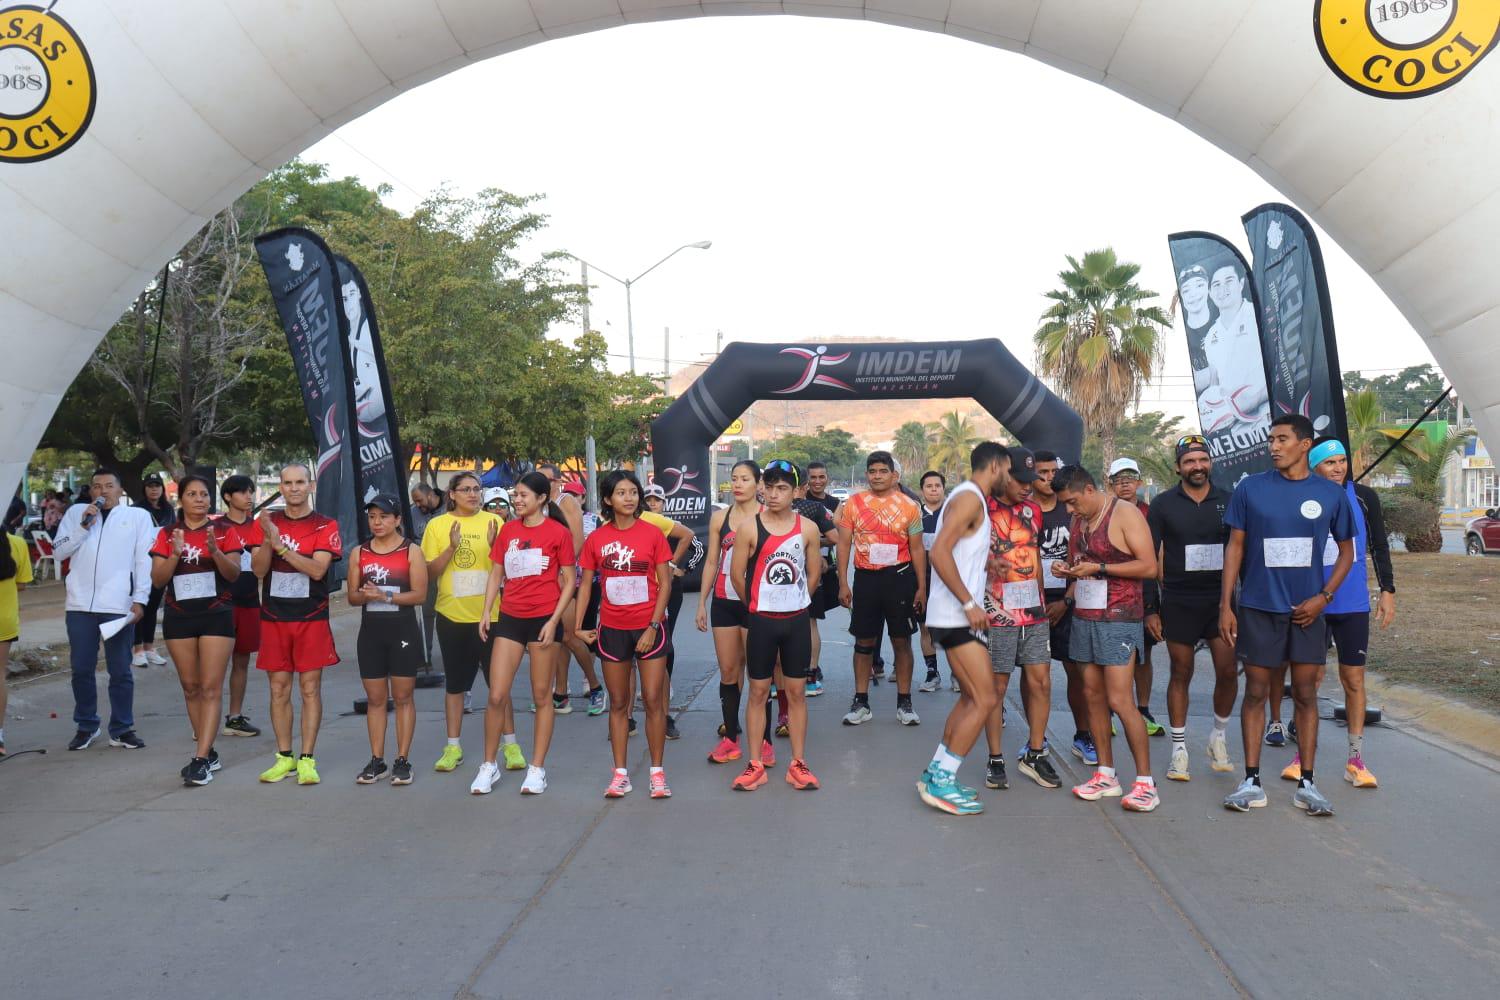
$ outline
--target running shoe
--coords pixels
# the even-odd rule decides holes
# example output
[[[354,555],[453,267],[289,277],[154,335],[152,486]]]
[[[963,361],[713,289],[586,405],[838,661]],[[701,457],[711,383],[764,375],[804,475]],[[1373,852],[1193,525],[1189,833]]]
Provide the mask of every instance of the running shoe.
[[[1290,742],[1294,744],[1298,744],[1298,735],[1295,721],[1293,720],[1287,724],[1286,729],[1287,737]]]
[[[925,693],[933,693],[939,690],[941,686],[941,678],[938,670],[929,670],[924,679],[918,686],[918,691]]]
[[[1207,754],[1209,758],[1211,769],[1216,772],[1228,772],[1234,769],[1230,759],[1226,739],[1223,735],[1215,735],[1210,738],[1207,748]]]
[[[163,666],[168,662],[156,649],[152,648],[145,651],[145,659],[148,664],[152,666]]]
[[[915,726],[920,724],[920,719],[909,700],[903,701],[898,701],[896,716],[898,723],[905,726]]]
[[[1113,776],[1108,776],[1096,770],[1088,781],[1073,788],[1073,792],[1077,797],[1086,801],[1096,801],[1105,797],[1120,797],[1123,793],[1117,778]]]
[[[212,774],[209,768],[207,758],[199,757],[193,757],[181,773],[186,786],[203,786],[212,781]]]
[[[976,815],[983,812],[985,806],[978,798],[964,793],[956,783],[954,773],[946,770],[930,770],[924,773],[917,786],[921,800],[929,806],[952,815]]]
[[[1267,796],[1262,786],[1257,783],[1253,778],[1246,777],[1235,791],[1225,798],[1223,802],[1224,807],[1232,811],[1246,812],[1253,808],[1264,808],[1267,804]]]
[[[357,784],[372,784],[381,778],[387,771],[387,765],[381,757],[372,757],[355,779]]]
[[[776,757],[773,744],[771,742],[763,740],[760,749],[759,758],[759,762],[763,767],[768,768],[774,767],[776,763]]]
[[[674,741],[680,739],[681,735],[675,719],[671,714],[667,714],[665,724],[665,739]]]
[[[539,795],[545,793],[547,786],[546,773],[544,768],[532,765],[528,767],[526,776],[519,791],[524,795]]]
[[[1294,806],[1307,812],[1308,816],[1334,816],[1334,810],[1330,801],[1316,788],[1315,784],[1309,782],[1300,785],[1294,794],[1293,801]]]
[[[553,705],[554,713],[558,715],[567,715],[573,712],[570,698],[566,695],[559,697],[554,695],[553,700]]]
[[[1158,792],[1155,786],[1142,781],[1137,781],[1132,784],[1131,791],[1122,798],[1122,808],[1127,811],[1150,812],[1157,808],[1160,802]]]
[[[732,782],[732,789],[738,791],[752,791],[762,786],[768,782],[766,767],[759,761],[752,760],[748,763],[743,771]]]
[[[847,726],[857,726],[869,721],[873,718],[873,713],[869,705],[856,699],[851,704],[850,711],[842,718],[842,723]]]
[[[251,724],[247,717],[243,715],[227,716],[222,731],[222,735],[248,737],[260,736],[261,730]]]
[[[1175,743],[1172,748],[1168,767],[1166,773],[1167,779],[1184,782],[1190,781],[1189,762],[1189,755],[1185,744]]]
[[[316,768],[315,757],[304,755],[297,758],[296,767],[298,785],[314,785],[320,783],[320,778]]]
[[[137,651],[132,654],[131,666],[137,668],[143,668],[147,666],[147,662],[144,653]]]
[[[954,693],[960,693],[960,686],[959,681],[956,675],[952,675],[950,685],[950,690]]]
[[[1008,778],[1003,758],[990,757],[987,762],[985,778],[985,786],[991,789],[1008,789]]]
[[[1086,735],[1074,738],[1071,748],[1072,754],[1080,760],[1091,766],[1098,766],[1097,749],[1091,737]]]
[[[596,717],[604,713],[606,709],[605,694],[604,689],[600,688],[589,693],[588,698],[588,715],[592,717]]]
[[[628,718],[627,737],[637,735],[638,729],[637,722],[633,716]]]
[[[222,769],[222,765],[221,760],[216,748],[211,747],[207,759],[210,772],[216,772]]]
[[[627,772],[617,770],[613,772],[605,793],[605,798],[621,798],[632,791],[633,787]]]
[[[797,790],[817,790],[820,786],[818,780],[802,759],[795,759],[790,762],[785,777],[786,782]]]
[[[130,749],[143,749],[146,745],[143,740],[132,730],[128,730],[118,736],[112,736],[109,741],[110,747]]]
[[[406,757],[398,757],[393,761],[390,781],[392,785],[408,785],[412,783],[413,777],[412,765]]]
[[[1357,788],[1378,788],[1377,778],[1367,769],[1362,759],[1362,755],[1356,755],[1348,759],[1344,776],[1345,780]]]
[[[440,772],[453,772],[463,760],[463,753],[460,745],[446,744],[439,759],[434,766],[434,770]]]
[[[536,703],[534,702],[528,702],[528,706],[527,711],[531,714],[535,714],[537,709]]]
[[[672,794],[665,777],[664,771],[656,771],[649,776],[649,797],[653,799],[663,799],[670,798]]]
[[[1287,740],[1285,727],[1279,722],[1271,722],[1267,725],[1263,741],[1268,745],[1275,747],[1282,747],[1286,745]]]
[[[277,752],[273,765],[259,775],[259,781],[265,783],[277,783],[297,771],[297,759],[290,753],[283,753]]]
[[[1283,780],[1300,781],[1302,774],[1300,763],[1300,753],[1293,758],[1291,763],[1280,773]]]
[[[779,738],[789,738],[789,720],[787,715],[779,715],[775,729],[775,736]]]
[[[824,692],[824,687],[823,682],[819,679],[809,680],[805,688],[805,695],[808,697],[816,697],[821,696]]]
[[[1160,737],[1166,732],[1165,728],[1158,723],[1156,721],[1149,711],[1143,708],[1140,711],[1146,726],[1147,736],[1154,737]]]
[[[740,746],[737,740],[732,740],[726,737],[722,739],[719,743],[708,755],[709,763],[722,764],[738,760],[742,757]]]
[[[476,777],[471,784],[470,792],[474,795],[490,794],[495,784],[499,784],[503,776],[497,763],[485,761],[480,766]]]
[[[1021,755],[1018,762],[1018,770],[1044,788],[1060,788],[1061,780],[1050,761],[1050,751],[1045,747],[1040,750],[1033,750],[1028,747]]]
[[[523,770],[528,766],[524,755],[518,743],[507,743],[502,746],[505,770]]]
[[[970,798],[977,798],[979,789],[957,782],[955,776],[955,785],[964,795]],[[933,765],[934,762],[930,762],[918,782],[918,788],[920,789],[922,782],[929,780],[935,772]]]
[[[465,692],[463,698],[463,714],[472,714],[473,706],[472,692]]]

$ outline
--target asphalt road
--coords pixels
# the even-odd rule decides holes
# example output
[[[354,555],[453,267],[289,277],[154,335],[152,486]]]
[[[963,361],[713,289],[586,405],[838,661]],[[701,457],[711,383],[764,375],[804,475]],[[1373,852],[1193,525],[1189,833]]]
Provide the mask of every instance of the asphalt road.
[[[609,767],[604,718],[559,718],[545,797],[521,798],[514,773],[488,798],[467,795],[483,730],[479,714],[465,721],[469,761],[454,775],[430,771],[442,743],[439,691],[420,691],[413,786],[356,786],[352,779],[369,754],[361,716],[329,717],[318,749],[322,786],[259,785],[272,740],[221,739],[226,766],[209,787],[184,789],[176,775],[190,747],[174,673],[157,667],[139,675],[137,720],[148,749],[64,752],[72,702],[62,677],[14,686],[6,738],[12,750],[47,747],[0,763],[0,996],[21,998],[382,997],[657,997],[752,993],[769,997],[1048,996],[1284,996],[1489,995],[1500,974],[1500,893],[1494,861],[1500,802],[1497,762],[1447,750],[1424,733],[1381,728],[1366,735],[1366,754],[1383,787],[1358,793],[1338,780],[1342,731],[1325,721],[1321,783],[1339,811],[1335,819],[1311,820],[1290,806],[1291,785],[1269,777],[1272,806],[1247,815],[1225,813],[1219,802],[1239,776],[1211,774],[1203,755],[1209,670],[1201,670],[1189,727],[1195,774],[1190,785],[1163,782],[1163,807],[1143,817],[1014,778],[1010,790],[983,793],[989,811],[973,819],[941,816],[918,802],[912,783],[932,752],[953,694],[916,695],[921,727],[898,727],[891,687],[875,690],[876,721],[854,730],[839,725],[851,688],[842,614],[824,625],[830,694],[812,702],[809,759],[824,788],[796,794],[780,778],[751,795],[730,792],[731,770],[705,763],[719,716],[707,638],[680,632],[677,691],[683,740],[667,747],[672,800],[646,798],[644,738],[632,742],[635,794],[614,803],[601,798]],[[329,672],[328,705],[346,712],[358,686],[352,662]],[[1052,716],[1052,743],[1066,747],[1072,732],[1065,710]],[[1292,754],[1268,748],[1262,765],[1272,777]],[[265,722],[265,691],[253,676],[251,713]],[[1152,740],[1153,770],[1161,780],[1168,744]],[[353,651],[352,617],[339,621],[340,648]],[[973,755],[960,776],[979,785],[983,760]],[[1079,780],[1082,770],[1064,754],[1064,779]],[[1161,712],[1166,670],[1158,669],[1155,707]],[[1009,759],[1022,741],[1019,727],[1005,739]],[[529,744],[530,716],[520,713],[521,744]]]

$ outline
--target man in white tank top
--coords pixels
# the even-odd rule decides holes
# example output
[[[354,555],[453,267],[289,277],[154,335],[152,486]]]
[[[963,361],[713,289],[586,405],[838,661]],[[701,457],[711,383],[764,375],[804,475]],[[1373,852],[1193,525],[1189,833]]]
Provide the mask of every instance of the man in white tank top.
[[[956,783],[956,772],[965,755],[971,750],[997,702],[987,645],[989,619],[983,607],[990,536],[989,504],[992,494],[1003,485],[1010,457],[1004,447],[994,442],[983,442],[971,454],[971,477],[950,494],[939,516],[937,532],[930,551],[933,570],[932,588],[927,607],[927,625],[934,642],[944,650],[952,672],[959,682],[959,697],[945,724],[943,739],[916,786],[923,802],[952,815],[973,815],[984,811],[976,790]]]

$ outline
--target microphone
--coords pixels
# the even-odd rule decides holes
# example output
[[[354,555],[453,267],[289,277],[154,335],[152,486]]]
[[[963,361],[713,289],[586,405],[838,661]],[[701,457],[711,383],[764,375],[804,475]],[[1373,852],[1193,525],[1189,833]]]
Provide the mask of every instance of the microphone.
[[[93,501],[94,506],[101,510],[103,510],[105,506],[105,500],[101,497],[97,498]]]

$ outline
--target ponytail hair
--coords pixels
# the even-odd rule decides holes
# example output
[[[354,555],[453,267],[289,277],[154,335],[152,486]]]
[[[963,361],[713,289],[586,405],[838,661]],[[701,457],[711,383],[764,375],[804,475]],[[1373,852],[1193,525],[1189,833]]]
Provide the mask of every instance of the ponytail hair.
[[[537,496],[544,498],[546,516],[556,521],[564,527],[569,527],[568,523],[559,506],[549,498],[551,483],[547,476],[538,471],[533,470],[522,475],[517,481],[517,485],[525,485],[527,489]]]
[[[599,499],[602,516],[610,520],[615,516],[610,499],[616,487],[622,482],[629,482],[635,486],[639,495],[644,494],[638,478],[633,471],[622,469],[615,469],[606,474],[601,482]],[[636,513],[639,514],[639,506]]]

